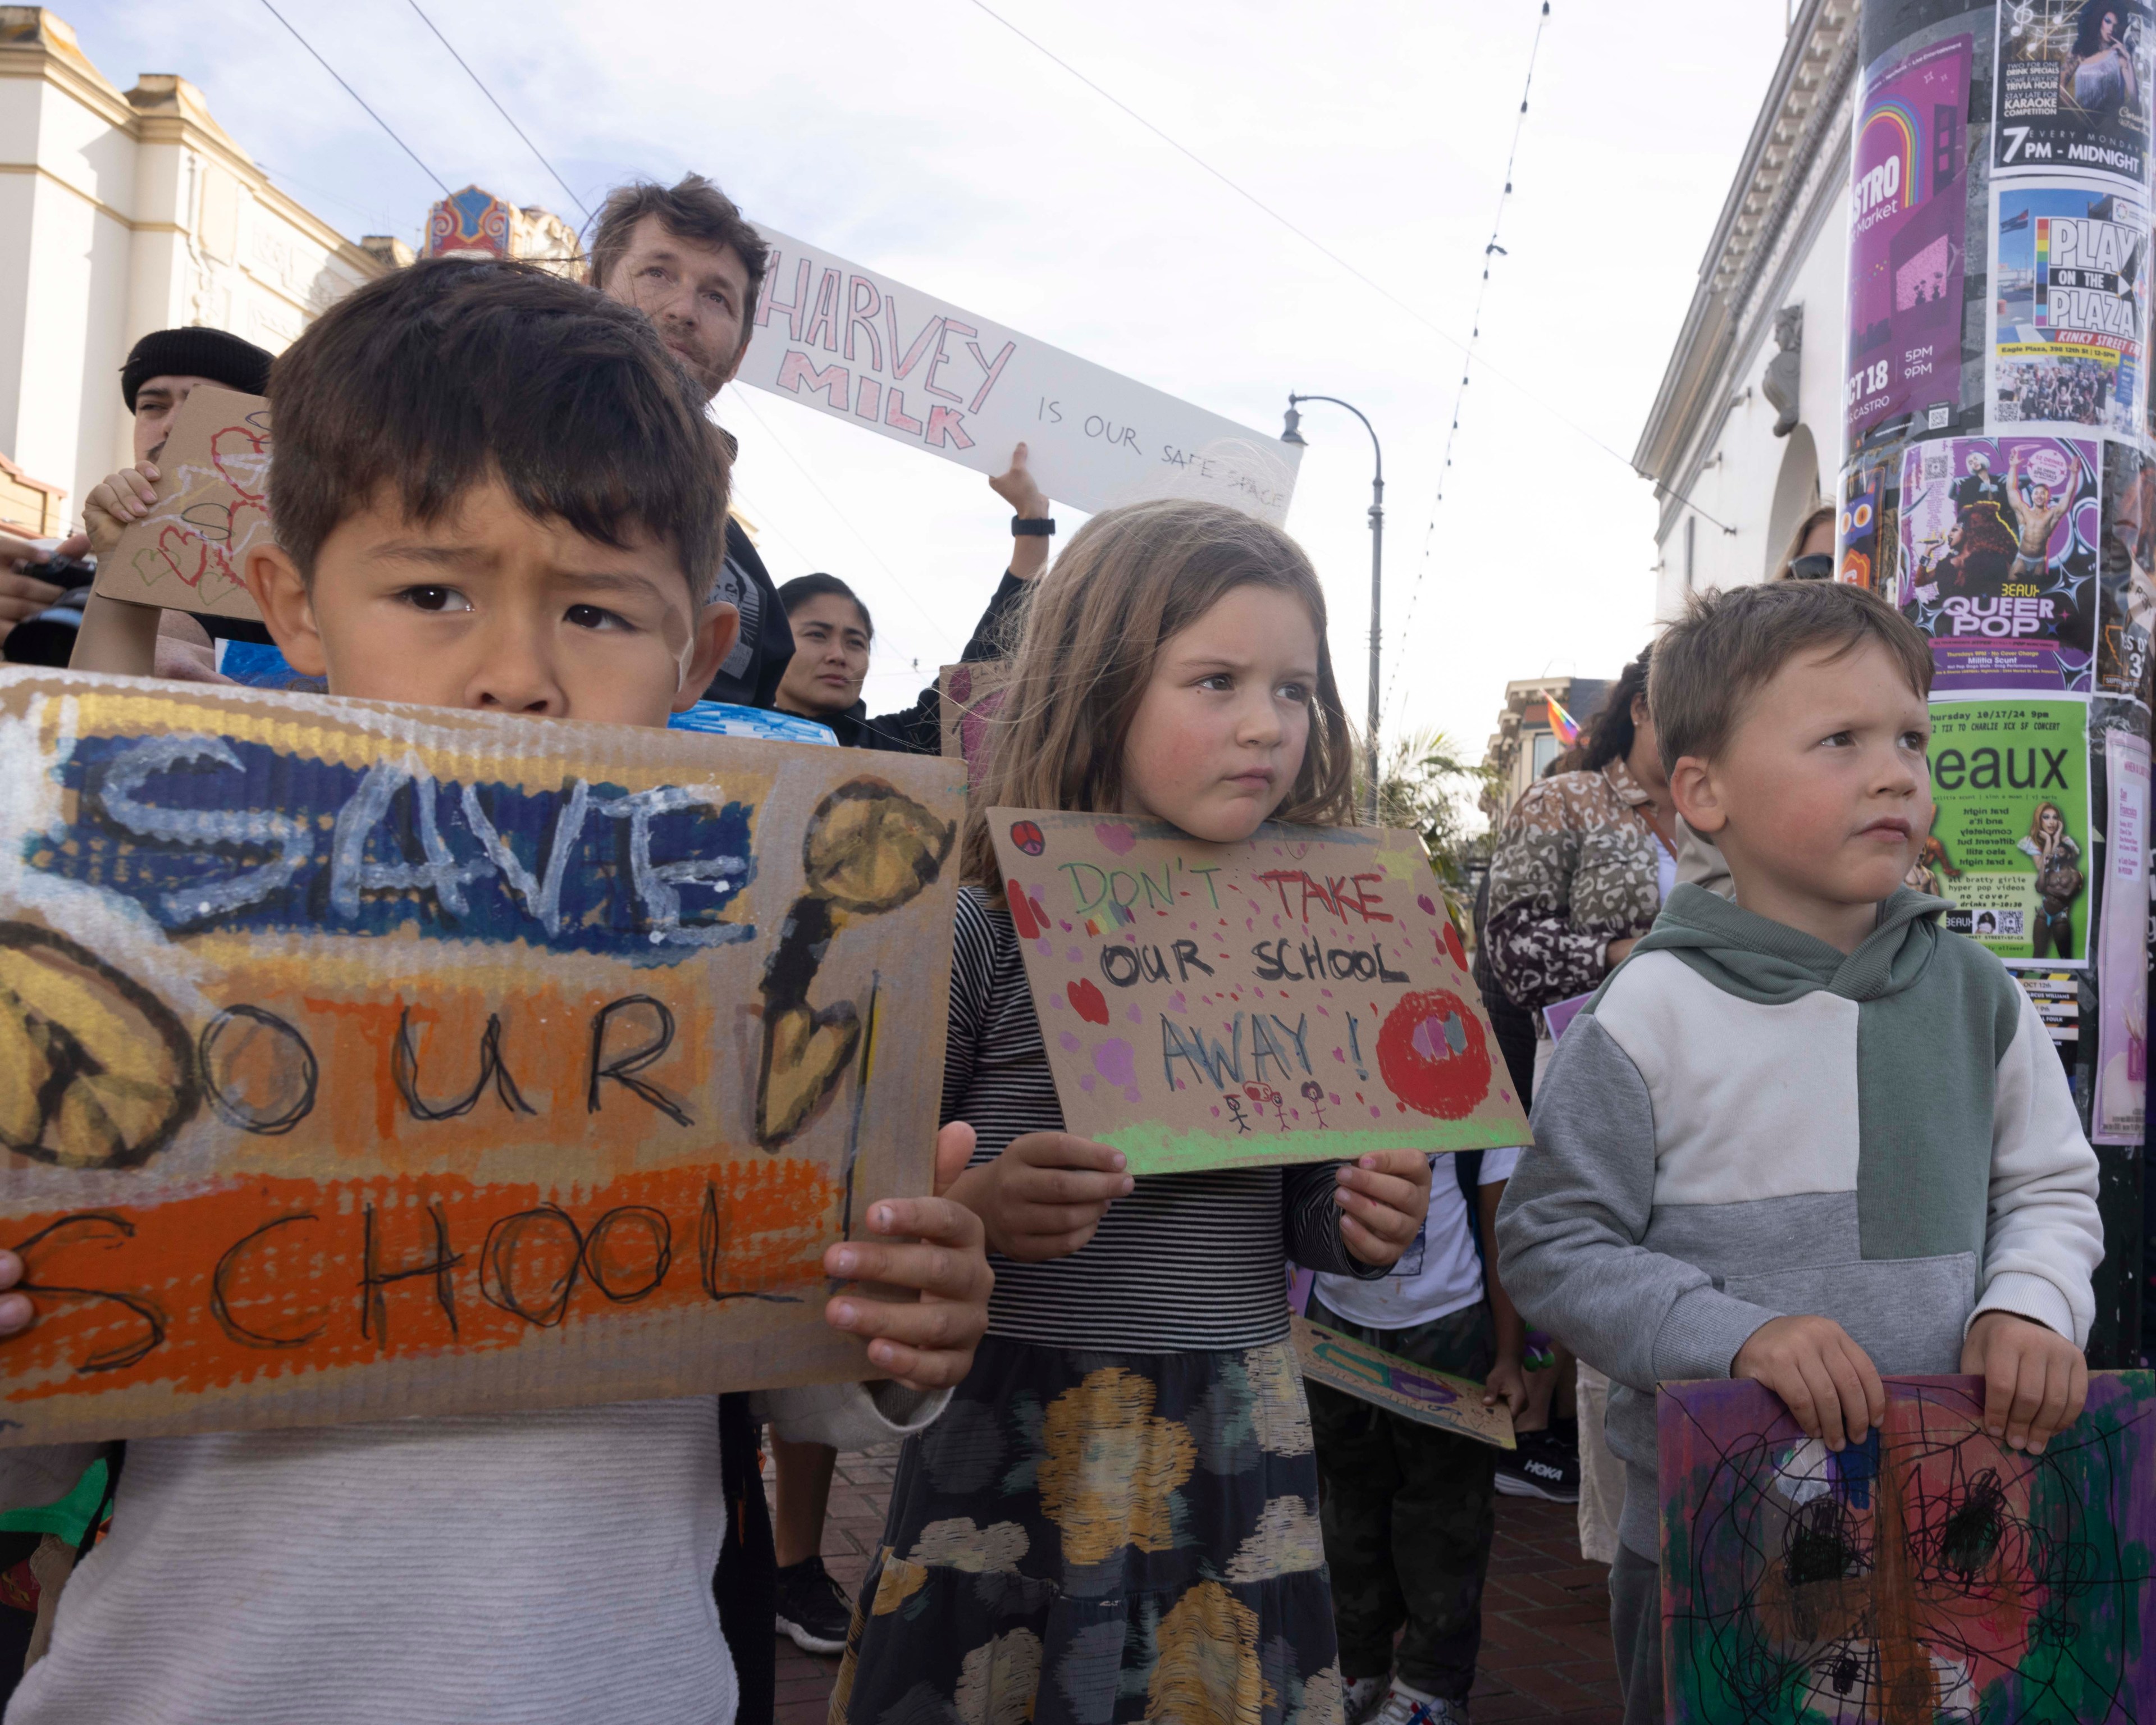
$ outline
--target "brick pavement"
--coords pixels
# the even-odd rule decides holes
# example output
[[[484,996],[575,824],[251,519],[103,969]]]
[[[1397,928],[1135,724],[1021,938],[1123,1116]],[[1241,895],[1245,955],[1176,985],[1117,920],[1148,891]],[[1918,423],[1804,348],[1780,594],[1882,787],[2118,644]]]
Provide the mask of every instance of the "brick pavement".
[[[1572,1507],[1500,1497],[1498,1528],[1485,1607],[1483,1649],[1471,1709],[1476,1725],[1510,1725],[1510,1722],[1562,1719],[1568,1725],[1617,1725],[1621,1717],[1609,1635],[1605,1567],[1580,1559]],[[852,1593],[879,1540],[897,1452],[896,1446],[840,1457],[823,1543],[826,1567]],[[838,1660],[803,1655],[783,1636],[778,1639],[777,1725],[822,1725]]]

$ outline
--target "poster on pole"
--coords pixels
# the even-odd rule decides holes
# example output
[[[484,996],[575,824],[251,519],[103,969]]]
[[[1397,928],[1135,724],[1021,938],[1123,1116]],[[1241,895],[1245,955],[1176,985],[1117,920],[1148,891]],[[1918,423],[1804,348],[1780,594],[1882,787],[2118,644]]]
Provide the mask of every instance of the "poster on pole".
[[[0,1055],[12,1080],[0,1117],[0,1245],[21,1255],[40,1322],[0,1348],[0,1444],[29,1444],[635,1399],[874,1376],[859,1345],[823,1323],[824,1247],[855,1230],[876,1198],[927,1190],[940,1091],[960,775],[940,759],[10,667],[0,674],[0,742],[11,765],[0,820]]]
[[[1221,503],[1281,526],[1291,496],[1301,449],[1190,404],[808,243],[762,228],[772,251],[738,382],[755,386],[991,476],[1006,470],[1017,443],[1028,443],[1029,470],[1047,496],[1086,512],[1153,498],[1184,498]]]
[[[1978,698],[1933,701],[1929,759],[1937,811],[1927,852],[1942,895],[1954,902],[1944,926],[1973,938],[2006,961],[2042,961],[2061,969],[2087,967],[2091,824],[2087,702],[2075,699]]]
[[[1343,1158],[1383,1147],[1447,1151],[1518,1144],[1527,1127],[1419,839],[1405,830],[1265,826],[1241,845],[1204,844],[1167,824],[1064,813],[993,809],[987,819],[1068,1130],[1124,1151],[1132,1173],[1153,1173]]]
[[[2146,1091],[2148,973],[2146,939],[2149,899],[2148,847],[2151,801],[2151,753],[2148,738],[2134,732],[2109,729],[2104,732],[2107,771],[2106,882],[2099,921],[2097,1072],[2092,1112],[2092,1141],[2100,1144],[2139,1145],[2143,1138]]]
[[[1950,412],[1958,405],[1966,241],[1965,198],[1966,127],[1974,39],[1965,33],[1923,48],[1902,59],[1887,58],[1867,69],[1860,101],[1851,186],[1848,365],[1845,409],[1848,444],[1853,449],[1873,428],[1935,406]]]
[[[2096,686],[2098,692],[2151,702],[2151,623],[2156,623],[2156,464],[2133,443],[2107,442],[2105,448]]]
[[[1999,175],[2048,171],[2096,173],[2140,187],[2148,181],[2152,74],[2156,74],[2156,24],[2148,0],[2009,0],[1997,8],[1998,33],[1994,82],[1993,164]]]
[[[2047,424],[2079,426],[2128,439],[2138,437],[2146,408],[2150,223],[2145,204],[2114,188],[2001,182],[1994,188],[1994,254],[1988,384],[1989,411],[1993,429]]]
[[[2047,692],[2087,688],[2089,681],[2101,506],[2102,445],[2092,439],[2017,436],[1993,439],[1953,438],[1916,442],[1903,450],[1898,520],[1901,540],[1898,603],[1906,615],[1932,640],[1938,691],[2008,687]]]
[[[127,603],[237,619],[259,619],[259,613],[243,580],[246,557],[256,546],[275,542],[269,511],[269,476],[272,442],[267,399],[205,384],[194,388],[179,408],[157,464],[157,501],[145,516],[127,526],[113,552],[100,559],[95,592]]]
[[[1892,597],[1896,591],[1898,542],[1898,516],[1892,500],[1899,481],[1900,453],[1897,449],[1861,453],[1851,460],[1841,480],[1841,503],[1838,511],[1835,580]]]

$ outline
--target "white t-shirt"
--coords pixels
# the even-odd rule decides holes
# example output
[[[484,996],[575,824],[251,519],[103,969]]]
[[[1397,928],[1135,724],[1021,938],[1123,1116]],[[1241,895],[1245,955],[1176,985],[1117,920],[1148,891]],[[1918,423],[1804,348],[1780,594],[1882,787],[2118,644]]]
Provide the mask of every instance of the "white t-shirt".
[[[1394,1266],[1394,1273],[1373,1281],[1324,1273],[1315,1277],[1316,1296],[1338,1316],[1374,1328],[1400,1329],[1441,1317],[1478,1301],[1483,1296],[1482,1275],[1473,1235],[1480,1219],[1471,1214],[1447,1155],[1434,1156],[1431,1199],[1424,1229]],[[1485,1187],[1510,1179],[1521,1149],[1515,1147],[1485,1150],[1479,1178]]]

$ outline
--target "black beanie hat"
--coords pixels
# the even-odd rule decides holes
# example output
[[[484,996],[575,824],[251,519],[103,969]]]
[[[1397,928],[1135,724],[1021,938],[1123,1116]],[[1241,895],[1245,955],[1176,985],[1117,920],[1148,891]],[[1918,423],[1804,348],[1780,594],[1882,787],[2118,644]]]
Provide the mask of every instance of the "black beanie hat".
[[[249,395],[265,394],[273,355],[228,331],[198,326],[154,331],[144,336],[133,347],[121,372],[123,398],[131,415],[135,410],[137,393],[142,384],[157,376],[193,376]]]

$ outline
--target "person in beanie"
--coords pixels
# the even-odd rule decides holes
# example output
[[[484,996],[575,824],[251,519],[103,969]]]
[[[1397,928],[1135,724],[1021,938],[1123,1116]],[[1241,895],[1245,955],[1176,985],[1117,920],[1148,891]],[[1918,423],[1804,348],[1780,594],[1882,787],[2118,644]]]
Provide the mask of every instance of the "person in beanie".
[[[109,556],[128,525],[147,511],[155,502],[159,461],[180,406],[198,385],[208,384],[257,396],[266,393],[272,354],[227,331],[198,326],[152,331],[134,344],[121,372],[121,395],[131,418],[134,465],[110,475],[85,497],[83,533],[60,548],[63,554]],[[95,596],[86,608],[71,664],[74,669],[143,674],[157,670],[157,644],[164,612]],[[198,628],[179,625],[187,637],[221,636],[267,644],[270,637],[259,624],[230,618],[200,617]]]

